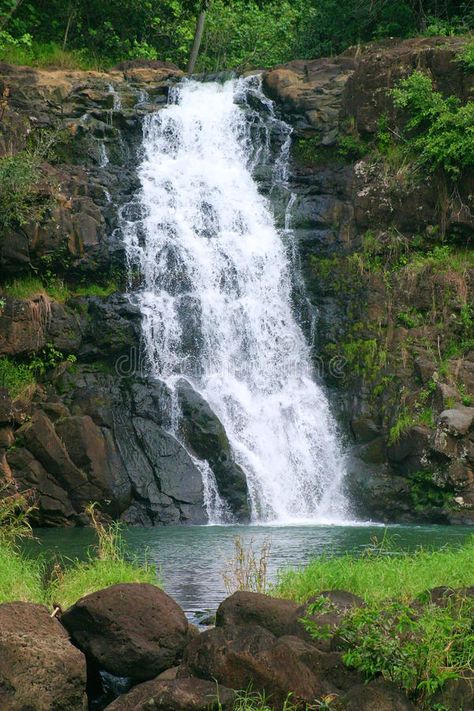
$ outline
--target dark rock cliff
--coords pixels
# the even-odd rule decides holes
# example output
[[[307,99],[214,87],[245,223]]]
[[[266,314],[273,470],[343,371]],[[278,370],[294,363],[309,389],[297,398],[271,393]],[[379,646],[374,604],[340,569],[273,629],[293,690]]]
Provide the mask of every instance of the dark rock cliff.
[[[122,70],[108,73],[48,71],[0,66],[0,92],[3,96],[0,146],[3,155],[15,154],[20,162],[36,136],[57,144],[39,167],[40,187],[34,198],[44,207],[32,221],[17,221],[3,229],[0,238],[1,283],[0,288],[0,387],[0,464],[4,487],[16,486],[33,491],[37,501],[36,522],[41,525],[73,525],[88,523],[83,512],[89,502],[98,501],[111,516],[136,525],[206,522],[202,477],[193,457],[206,456],[212,462],[224,496],[240,519],[247,517],[247,492],[243,473],[234,461],[221,423],[189,385],[183,384],[183,437],[189,442],[186,448],[168,433],[171,402],[164,386],[148,376],[141,349],[141,315],[125,292],[128,278],[119,228],[119,207],[127,204],[139,185],[136,174],[143,116],[165,104],[169,88],[182,74],[176,68],[148,62],[146,67],[125,64]]]
[[[233,459],[222,424],[185,382],[181,389],[185,448],[167,433],[171,405],[165,388],[147,375],[140,348],[140,314],[128,296],[125,257],[120,238],[118,206],[126,205],[138,187],[136,171],[143,116],[166,103],[168,89],[182,75],[175,67],[130,65],[110,73],[49,71],[0,65],[0,155],[23,154],[35,136],[54,136],[54,149],[43,157],[34,199],[36,217],[3,226],[0,236],[0,356],[7,365],[0,372],[0,469],[5,485],[36,491],[38,524],[75,525],[84,523],[84,506],[99,499],[111,516],[136,524],[196,523],[205,521],[202,481],[194,457],[207,458],[212,465],[222,494],[240,520],[248,516],[245,478]],[[316,361],[332,394],[351,453],[347,483],[359,513],[387,520],[474,521],[473,429],[474,361],[470,315],[474,284],[473,268],[451,260],[441,268],[436,255],[413,264],[414,245],[421,238],[434,250],[446,235],[455,248],[468,246],[474,229],[473,174],[468,172],[451,193],[437,178],[409,180],[403,166],[391,164],[374,149],[382,115],[400,123],[387,90],[418,66],[430,72],[439,90],[467,99],[474,96],[473,74],[464,73],[455,59],[463,40],[442,38],[375,45],[330,60],[296,61],[266,73],[263,82],[285,119],[295,127],[291,176],[296,199],[293,222],[306,289],[318,312]],[[389,268],[396,256],[397,269]]]
[[[474,277],[472,243],[474,232],[474,165],[467,169],[454,186],[438,174],[420,176],[408,161],[380,151],[380,134],[385,126],[399,136],[407,119],[393,105],[390,89],[417,69],[427,72],[443,95],[455,95],[463,102],[474,99],[474,73],[464,71],[457,59],[463,38],[432,38],[395,42],[389,41],[358,49],[331,60],[296,61],[265,74],[266,88],[296,129],[293,151],[293,187],[297,197],[293,222],[306,285],[318,313],[316,360],[338,406],[342,429],[347,433],[350,456],[347,485],[360,515],[391,521],[412,520],[461,523],[474,521]]]

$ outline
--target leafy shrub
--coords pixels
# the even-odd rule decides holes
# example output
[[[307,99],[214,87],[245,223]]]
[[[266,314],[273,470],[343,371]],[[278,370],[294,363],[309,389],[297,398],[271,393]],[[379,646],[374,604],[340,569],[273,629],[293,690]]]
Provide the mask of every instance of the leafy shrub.
[[[338,634],[345,647],[343,658],[346,665],[360,670],[368,680],[380,675],[398,685],[414,700],[418,701],[423,708],[427,708],[431,697],[450,679],[457,679],[463,671],[470,673],[474,659],[474,632],[472,626],[472,619],[474,612],[474,600],[458,594],[451,594],[443,606],[426,603],[420,611],[419,607],[396,601],[384,605],[372,604],[365,608],[354,609],[346,615]]]
[[[420,71],[415,71],[392,91],[395,106],[406,111],[408,118],[406,126],[407,149],[415,156],[417,161],[427,172],[441,168],[452,178],[458,178],[464,168],[474,163],[474,102],[470,101],[463,105],[454,95],[446,98],[439,92],[434,90],[432,81],[429,76]]]

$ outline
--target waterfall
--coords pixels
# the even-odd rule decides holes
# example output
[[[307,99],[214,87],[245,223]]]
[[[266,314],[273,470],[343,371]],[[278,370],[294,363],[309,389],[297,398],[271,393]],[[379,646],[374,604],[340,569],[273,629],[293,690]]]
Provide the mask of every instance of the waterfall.
[[[343,520],[346,503],[340,489],[345,465],[326,396],[314,378],[310,349],[298,323],[292,299],[292,249],[289,225],[277,229],[269,198],[260,192],[258,179],[275,188],[286,181],[291,129],[275,117],[272,104],[263,94],[258,77],[215,83],[185,81],[172,90],[169,106],[144,120],[143,157],[139,170],[141,190],[124,234],[130,265],[141,272],[142,286],[137,296],[142,311],[144,342],[152,370],[173,391],[179,378],[186,378],[208,403],[224,425],[235,459],[246,474],[253,520],[286,522]],[[224,507],[208,464],[201,462],[210,521],[222,520]]]

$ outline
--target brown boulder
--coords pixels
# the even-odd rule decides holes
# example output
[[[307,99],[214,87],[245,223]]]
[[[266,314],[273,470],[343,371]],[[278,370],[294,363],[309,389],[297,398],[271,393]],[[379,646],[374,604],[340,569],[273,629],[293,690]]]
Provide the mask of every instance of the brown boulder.
[[[294,702],[309,703],[329,693],[338,693],[359,681],[358,677],[344,667],[341,657],[338,653],[327,654],[320,651],[314,646],[294,636],[285,636],[278,639],[270,632],[260,627],[247,625],[242,627],[220,627],[204,632],[186,648],[178,677],[195,676],[217,682],[231,688],[238,689],[251,688],[256,691],[265,691],[274,704],[283,703],[290,692]]]
[[[77,645],[97,667],[117,676],[127,676],[136,681],[144,681],[154,678],[162,671],[175,665],[188,641],[188,624],[183,611],[169,596],[156,586],[148,584],[130,583],[115,585],[83,597],[63,614],[62,622]]]
[[[275,598],[259,593],[238,591],[226,599],[219,605],[216,615],[216,627],[231,626],[257,625],[269,631],[277,637],[290,633],[294,622],[295,616],[299,608],[298,604],[290,600]]]
[[[361,684],[353,687],[346,695],[343,701],[345,711],[415,711],[415,707],[407,697],[394,685],[388,682],[381,680],[377,680],[366,684]]]
[[[134,688],[127,694],[120,697],[107,707],[107,711],[150,711],[154,709],[164,711],[210,711],[214,709],[218,711],[230,711],[233,707],[235,692],[214,682],[191,678],[184,678],[170,681],[160,680],[152,680],[139,685]]]
[[[51,313],[51,300],[43,293],[39,293],[27,300],[5,297],[5,306],[0,312],[0,355],[14,355],[32,352],[42,348],[46,345],[46,333]]]
[[[82,653],[72,645],[66,632],[59,622],[51,617],[47,609],[43,606],[29,603],[18,602],[0,604],[0,711],[85,711],[87,704],[85,691],[86,685],[86,660]]]

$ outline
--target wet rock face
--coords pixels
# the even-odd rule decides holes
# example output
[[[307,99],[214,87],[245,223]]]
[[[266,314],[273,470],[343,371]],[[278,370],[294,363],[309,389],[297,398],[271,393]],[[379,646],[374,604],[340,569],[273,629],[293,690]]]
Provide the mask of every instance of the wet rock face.
[[[22,364],[39,363],[35,375],[39,384],[12,402],[7,392],[0,408],[0,471],[4,478],[14,478],[19,487],[36,491],[38,525],[75,525],[87,523],[82,512],[88,501],[100,500],[109,514],[130,524],[153,525],[206,522],[202,477],[193,457],[207,459],[216,472],[222,496],[239,519],[249,518],[245,476],[234,460],[221,422],[192,389],[183,383],[181,398],[184,410],[181,432],[186,448],[170,434],[170,397],[164,386],[148,377],[141,347],[141,312],[125,292],[127,281],[119,208],[138,210],[130,202],[140,185],[136,173],[143,118],[166,104],[169,87],[183,75],[175,66],[159,62],[125,63],[110,73],[38,70],[0,65],[0,91],[8,88],[8,100],[0,130],[0,154],[23,150],[30,135],[55,136],[56,152],[53,163],[41,165],[41,195],[46,208],[31,222],[10,227],[0,235],[0,355]],[[25,298],[11,297],[3,283],[32,276],[45,287]],[[47,286],[53,284],[65,285],[64,301],[55,300]]]
[[[59,622],[51,617],[46,607],[29,603],[15,602],[0,605],[0,708],[10,711],[87,711],[86,686],[86,661],[84,656],[71,642],[68,635]]]
[[[474,433],[469,411],[474,400],[474,352],[470,343],[472,324],[461,319],[474,305],[474,274],[471,267],[453,268],[448,259],[415,267],[410,261],[420,247],[426,253],[439,247],[444,233],[454,250],[471,249],[474,232],[473,171],[467,170],[454,191],[447,188],[438,175],[419,179],[404,168],[390,166],[376,146],[381,117],[387,117],[392,127],[403,129],[405,117],[395,110],[389,90],[416,69],[428,72],[437,90],[466,102],[474,97],[474,77],[463,72],[456,58],[465,39],[420,38],[404,41],[382,41],[329,60],[297,61],[265,73],[263,82],[284,116],[295,128],[291,187],[295,195],[292,225],[301,261],[301,269],[310,299],[317,309],[317,368],[326,380],[343,429],[354,437],[348,465],[347,487],[358,515],[388,521],[474,522]],[[349,149],[356,140],[354,156]]]

